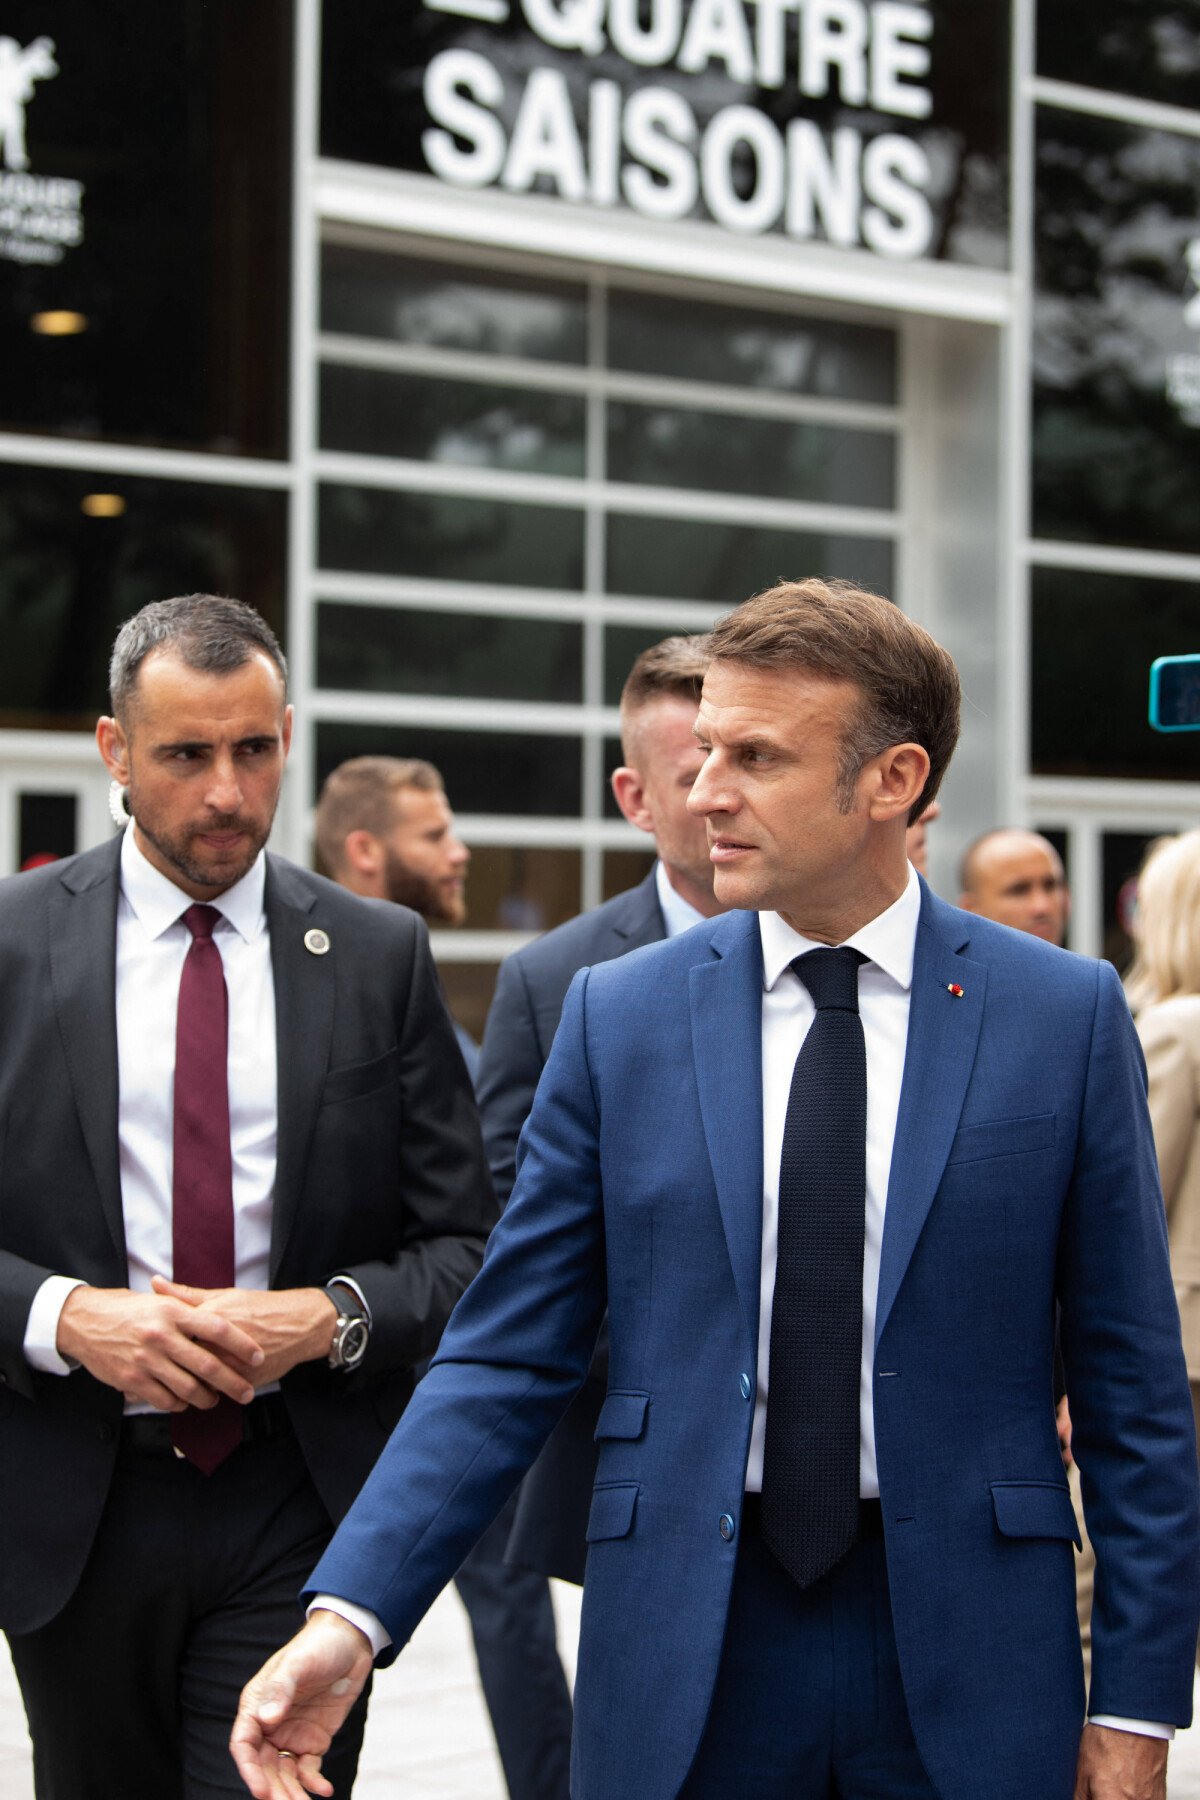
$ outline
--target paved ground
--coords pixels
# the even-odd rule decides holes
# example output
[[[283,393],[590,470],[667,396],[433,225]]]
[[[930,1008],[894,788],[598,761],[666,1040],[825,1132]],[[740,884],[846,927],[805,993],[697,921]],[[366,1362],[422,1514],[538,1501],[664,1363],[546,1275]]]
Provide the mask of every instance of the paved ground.
[[[355,1800],[505,1800],[505,1789],[474,1670],[465,1617],[454,1593],[443,1595],[397,1663],[377,1679]],[[6,1650],[0,1649],[0,1800],[34,1800],[24,1719]],[[1169,1800],[1200,1800],[1200,1728],[1180,1735],[1173,1750]],[[555,1583],[555,1598],[565,1662],[573,1673],[579,1606],[579,1590]],[[1200,1683],[1196,1709],[1200,1716]]]

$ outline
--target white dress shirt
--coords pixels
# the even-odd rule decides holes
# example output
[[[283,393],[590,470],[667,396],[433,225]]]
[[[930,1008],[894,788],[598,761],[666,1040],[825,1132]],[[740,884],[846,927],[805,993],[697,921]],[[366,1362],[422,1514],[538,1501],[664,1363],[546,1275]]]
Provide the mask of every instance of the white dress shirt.
[[[664,864],[660,860],[655,863],[656,890],[667,938],[672,938],[702,921],[704,916],[673,887]]]
[[[173,1274],[172,1209],[174,1073],[177,1002],[183,963],[193,938],[181,917],[194,900],[159,872],[139,850],[132,828],[122,842],[116,940],[116,1011],[118,1058],[118,1131],[119,1165],[130,1288],[149,1293],[152,1274]],[[235,1286],[267,1288],[276,1161],[277,1099],[274,987],[264,903],[265,859],[261,853],[244,878],[211,903],[223,916],[212,934],[222,959],[229,1002],[228,1072],[233,1178]],[[67,1374],[71,1368],[55,1347],[62,1304],[79,1280],[58,1274],[42,1284],[31,1307],[24,1340],[25,1358],[46,1373]]]
[[[858,970],[859,1007],[866,1048],[867,1088],[866,1199],[863,1281],[863,1319],[860,1406],[860,1495],[878,1497],[873,1416],[874,1329],[885,1208],[906,1050],[920,890],[916,873],[910,868],[908,884],[899,899],[845,942],[868,959]],[[763,957],[762,1041],[763,1197],[757,1399],[746,1476],[747,1490],[761,1490],[769,1375],[769,1361],[777,1246],[779,1175],[787,1104],[795,1062],[815,1016],[815,1006],[806,986],[789,966],[796,957],[823,946],[793,931],[777,913],[762,913],[759,918]]]

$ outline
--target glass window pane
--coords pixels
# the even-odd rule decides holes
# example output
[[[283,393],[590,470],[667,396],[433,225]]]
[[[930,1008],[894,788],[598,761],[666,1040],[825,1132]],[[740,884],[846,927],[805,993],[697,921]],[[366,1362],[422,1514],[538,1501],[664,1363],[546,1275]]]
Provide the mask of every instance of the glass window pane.
[[[1200,585],[1038,568],[1032,580],[1031,687],[1032,765],[1034,772],[1097,777],[1200,778],[1200,740],[1191,734],[1166,735],[1153,731],[1147,720],[1149,668],[1156,656],[1200,651]]]
[[[323,330],[452,350],[581,364],[586,358],[586,295],[582,286],[496,271],[485,271],[327,242],[322,248],[321,323]]]
[[[894,503],[894,437],[890,433],[851,430],[784,420],[742,417],[663,406],[644,406],[610,402],[608,409],[608,475],[611,480],[889,509]]]
[[[440,770],[453,808],[460,814],[573,817],[581,813],[582,761],[579,738],[521,733],[482,733],[421,726],[381,726],[372,724],[331,722],[317,726],[317,790],[331,770],[350,757],[374,754],[428,759]]]
[[[283,0],[179,0],[167,5],[35,5],[19,0],[5,8],[4,29],[24,47],[48,32],[53,38],[53,70],[25,92],[27,170],[9,140],[0,217],[0,420],[4,425],[79,438],[115,439],[280,457],[286,454],[290,267],[292,29],[294,8]],[[5,107],[14,126],[19,105],[10,63],[5,76]]]
[[[1200,108],[1200,0],[1105,0],[1101,9],[1091,0],[1048,0],[1037,8],[1037,63],[1039,75],[1188,108]]]
[[[569,476],[584,475],[585,404],[582,397],[523,391],[512,386],[482,384],[328,364],[320,372],[320,442],[323,448],[473,467],[488,467]]]
[[[468,923],[473,930],[544,931],[575,916],[581,908],[581,858],[578,849],[490,845],[473,847],[467,887]]]
[[[883,328],[703,303],[629,292],[610,295],[608,323],[608,360],[613,369],[809,395],[893,404],[896,396],[896,334]]]
[[[319,558],[322,568],[574,590],[581,586],[583,571],[583,515],[570,509],[446,495],[412,494],[365,487],[322,485],[319,500]]]
[[[604,704],[614,706],[619,704],[623,687],[635,661],[642,652],[669,636],[680,635],[664,625],[629,626],[609,624],[605,627],[604,638]]]
[[[121,623],[146,603],[180,593],[204,591],[235,595],[256,606],[282,638],[284,631],[286,496],[256,489],[6,465],[0,470],[0,726],[91,729],[108,704],[107,665],[113,639]]]
[[[1187,316],[1196,299],[1191,247],[1197,236],[1197,194],[1200,190],[1200,140],[1042,108],[1039,112],[1036,209],[1037,284],[1034,341],[1033,523],[1035,536],[1200,552],[1200,341]]]
[[[73,855],[78,847],[78,799],[74,793],[20,793],[18,809],[18,868],[23,870],[43,862]]]
[[[1124,976],[1130,967],[1133,957],[1132,925],[1138,873],[1147,850],[1161,833],[1152,831],[1146,834],[1105,832],[1102,839],[1103,953]]]
[[[442,958],[437,965],[447,1006],[453,1018],[477,1044],[481,1043],[499,968],[499,962],[463,962]]]
[[[325,603],[318,606],[317,680],[320,687],[371,692],[452,695],[468,697],[571,702],[582,701],[582,628],[569,622]]]
[[[893,547],[888,539],[849,538],[839,535],[785,530],[773,527],[613,515],[607,521],[607,588],[613,593],[708,601],[731,607],[779,579],[818,575],[850,579],[874,591],[891,592]]]
[[[607,900],[635,886],[645,878],[656,860],[652,849],[645,852],[635,851],[609,851],[604,854],[602,877],[603,899]]]

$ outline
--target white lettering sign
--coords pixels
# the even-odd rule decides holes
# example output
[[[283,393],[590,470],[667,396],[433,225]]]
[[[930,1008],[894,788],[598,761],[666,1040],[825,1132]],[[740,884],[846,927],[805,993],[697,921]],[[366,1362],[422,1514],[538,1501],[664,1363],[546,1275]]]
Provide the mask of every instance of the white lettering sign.
[[[83,243],[82,182],[64,178],[39,176],[33,173],[27,142],[27,109],[35,94],[35,85],[58,75],[54,41],[42,35],[23,48],[12,37],[0,36],[0,152],[4,166],[0,174],[0,259],[31,265],[57,265],[67,250]]]
[[[517,78],[488,57],[484,32],[472,33],[472,48],[444,49],[428,63],[423,94],[431,123],[422,140],[428,168],[442,180],[467,187],[501,186],[515,193],[538,191],[607,208],[623,204],[651,220],[676,221],[700,210],[724,229],[753,236],[778,229],[799,240],[817,237],[899,259],[924,256],[934,240],[933,170],[922,144],[898,131],[858,130],[844,123],[828,133],[804,115],[804,100],[834,100],[841,106],[912,121],[930,118],[933,18],[916,0],[684,0],[509,0],[534,36],[560,59]],[[797,116],[785,125],[748,103],[704,108],[704,96],[723,81],[745,90],[796,90]],[[635,72],[669,68],[695,81],[699,117],[685,85],[613,80],[614,56]],[[575,82],[562,57],[594,60],[604,55],[603,78]],[[460,10],[465,0],[424,0],[433,11]],[[485,21],[477,0],[470,0],[470,17]]]

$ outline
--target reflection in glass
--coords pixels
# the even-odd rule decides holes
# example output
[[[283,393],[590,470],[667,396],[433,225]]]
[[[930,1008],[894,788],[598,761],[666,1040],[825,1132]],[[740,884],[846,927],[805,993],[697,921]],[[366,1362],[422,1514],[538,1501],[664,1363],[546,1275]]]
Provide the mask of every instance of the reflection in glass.
[[[145,604],[174,594],[202,591],[232,594],[253,604],[283,637],[286,498],[266,490],[27,467],[0,464],[0,724],[9,727],[91,728],[107,706],[107,662],[119,624]],[[87,494],[116,487],[126,504],[121,516],[91,517],[81,507]]]
[[[403,493],[374,488],[325,484],[319,494],[319,561],[322,568],[573,590],[581,587],[583,571],[583,523],[581,514],[569,509],[447,495]]]
[[[894,503],[895,439],[890,433],[846,429],[787,420],[743,417],[663,406],[608,403],[608,475],[611,480],[889,509]]]
[[[474,930],[543,931],[577,915],[581,898],[581,860],[579,850],[565,848],[485,845],[473,847],[467,889],[469,927]]]
[[[1147,850],[1161,833],[1105,832],[1102,839],[1103,955],[1115,965],[1122,976],[1127,973],[1133,958],[1132,926],[1138,874]]]
[[[677,299],[652,294],[612,293],[608,313],[608,362],[613,369],[799,394],[893,404],[896,397],[896,333],[879,327],[689,301],[685,309]]]
[[[1037,568],[1032,578],[1030,686],[1033,772],[1080,776],[1200,779],[1200,739],[1190,734],[1165,736],[1152,730],[1147,719],[1149,667],[1156,656],[1194,652],[1200,647],[1200,584]]]
[[[1200,108],[1200,0],[1105,0],[1101,9],[1091,0],[1049,0],[1037,8],[1037,72],[1041,76],[1192,109]]]
[[[613,515],[607,520],[607,584],[609,592],[708,601],[731,607],[777,580],[818,575],[852,580],[872,591],[891,593],[893,556],[891,541],[787,530],[773,527]]]
[[[329,772],[349,757],[372,754],[429,759],[441,772],[453,809],[462,814],[474,813],[564,817],[578,816],[582,806],[582,750],[579,738],[525,733],[483,733],[422,726],[389,726],[344,722],[328,722],[317,725],[317,791]]]
[[[576,702],[582,700],[582,631],[579,625],[561,621],[323,603],[318,606],[317,675],[319,687],[369,692],[452,695],[475,698]]]
[[[321,286],[321,322],[322,330],[474,353],[581,364],[586,359],[586,297],[582,286],[496,271],[486,271],[328,242],[322,249]]]
[[[1200,334],[1192,321],[1200,276],[1200,140],[1044,108],[1039,111],[1036,216],[1037,280],[1034,326],[1033,524],[1035,536],[1200,552]]]
[[[584,475],[585,402],[581,397],[530,392],[506,385],[490,385],[328,364],[320,370],[320,441],[322,448],[473,467],[485,467],[570,476]]]

